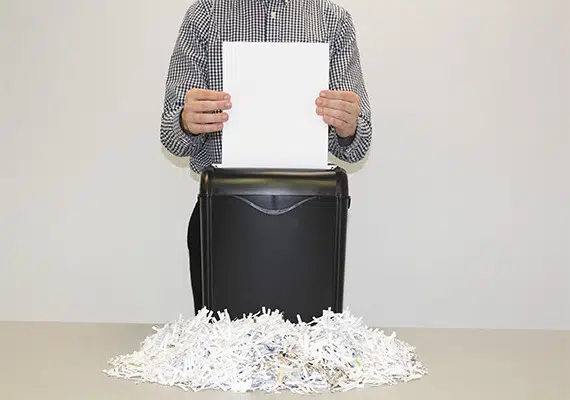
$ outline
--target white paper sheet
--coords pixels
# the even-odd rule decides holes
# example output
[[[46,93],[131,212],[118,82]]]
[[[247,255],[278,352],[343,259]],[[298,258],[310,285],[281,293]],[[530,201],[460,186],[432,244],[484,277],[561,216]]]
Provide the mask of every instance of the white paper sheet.
[[[316,112],[315,101],[322,90],[328,89],[329,75],[329,47],[327,43],[261,43],[227,42],[223,44],[223,74],[224,90],[232,96],[232,108],[222,134],[222,166],[230,168],[328,168],[328,126]]]

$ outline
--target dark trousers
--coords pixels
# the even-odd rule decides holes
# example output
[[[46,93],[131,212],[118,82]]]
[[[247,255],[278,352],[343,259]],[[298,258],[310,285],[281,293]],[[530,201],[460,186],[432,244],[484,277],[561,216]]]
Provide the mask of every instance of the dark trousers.
[[[201,249],[200,222],[200,216],[199,203],[197,202],[191,215],[188,227],[187,241],[188,245],[191,283],[194,301],[194,309],[196,314],[203,308],[202,293],[202,282]]]

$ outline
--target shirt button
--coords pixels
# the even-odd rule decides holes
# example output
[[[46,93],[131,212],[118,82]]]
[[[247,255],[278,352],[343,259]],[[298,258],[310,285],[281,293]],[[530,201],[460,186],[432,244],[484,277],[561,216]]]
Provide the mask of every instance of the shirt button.
[[[272,13],[271,11],[271,18],[275,19],[277,14],[274,10]]]

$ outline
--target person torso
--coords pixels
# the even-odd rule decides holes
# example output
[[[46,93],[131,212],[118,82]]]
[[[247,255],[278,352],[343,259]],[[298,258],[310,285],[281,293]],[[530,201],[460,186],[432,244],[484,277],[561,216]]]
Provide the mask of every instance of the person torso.
[[[193,25],[199,30],[201,45],[206,55],[206,70],[204,74],[206,88],[223,92],[223,42],[296,42],[329,43],[332,51],[339,27],[346,15],[344,9],[328,0],[196,0],[202,2],[201,12],[194,14]],[[191,159],[190,164],[193,171],[198,172],[211,162],[220,164],[222,156],[222,134],[206,134],[207,139],[202,152]]]
[[[223,90],[222,71],[222,42],[297,42],[330,43],[333,38],[343,10],[339,7],[327,0],[211,0],[212,7],[205,38],[208,57],[208,85],[211,90]]]

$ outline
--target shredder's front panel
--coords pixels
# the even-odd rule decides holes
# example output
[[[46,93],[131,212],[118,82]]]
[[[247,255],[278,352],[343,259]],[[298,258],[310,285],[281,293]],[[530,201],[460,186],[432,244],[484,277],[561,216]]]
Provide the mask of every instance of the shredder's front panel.
[[[221,197],[212,199],[212,266],[210,287],[212,294],[211,305],[214,310],[228,310],[229,314],[237,317],[245,313],[256,313],[264,306],[271,309],[278,309],[286,313],[292,310],[298,310],[304,320],[320,315],[324,309],[334,306],[337,258],[337,202],[334,198],[322,199],[297,199],[302,204],[281,214],[268,214],[237,197]],[[286,318],[296,320],[296,315],[285,315]]]

